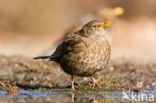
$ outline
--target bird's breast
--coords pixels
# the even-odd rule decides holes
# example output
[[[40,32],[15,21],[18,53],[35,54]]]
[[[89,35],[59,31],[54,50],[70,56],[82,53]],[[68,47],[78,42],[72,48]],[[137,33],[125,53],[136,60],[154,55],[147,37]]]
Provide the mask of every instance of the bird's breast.
[[[87,75],[92,74],[96,71],[98,71],[105,67],[107,61],[108,61],[110,52],[109,49],[109,45],[107,41],[105,41],[105,39],[98,37],[100,38],[95,38],[91,37],[89,38],[83,38],[83,42],[79,43],[74,45],[72,51],[71,51],[66,55],[62,58],[62,66],[66,72],[77,75],[85,74]]]

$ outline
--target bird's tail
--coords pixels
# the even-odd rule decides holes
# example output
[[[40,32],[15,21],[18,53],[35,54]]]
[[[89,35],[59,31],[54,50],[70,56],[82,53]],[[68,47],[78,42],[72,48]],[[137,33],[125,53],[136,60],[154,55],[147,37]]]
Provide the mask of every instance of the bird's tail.
[[[36,57],[32,59],[48,59],[50,61],[60,62],[58,61],[61,59],[56,56],[38,56],[40,57]]]
[[[41,56],[33,58],[34,59],[49,59],[50,56]]]

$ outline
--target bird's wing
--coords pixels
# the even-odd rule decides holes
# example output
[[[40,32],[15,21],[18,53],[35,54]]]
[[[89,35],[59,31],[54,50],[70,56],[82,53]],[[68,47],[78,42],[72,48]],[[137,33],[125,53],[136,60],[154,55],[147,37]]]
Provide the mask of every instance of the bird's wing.
[[[64,41],[59,44],[55,51],[51,56],[49,59],[53,61],[59,62],[63,56],[71,52],[74,48],[73,49],[74,45],[75,45],[83,41],[82,40],[82,39],[79,34],[78,36],[77,33],[73,33],[75,34],[72,34],[66,37]]]

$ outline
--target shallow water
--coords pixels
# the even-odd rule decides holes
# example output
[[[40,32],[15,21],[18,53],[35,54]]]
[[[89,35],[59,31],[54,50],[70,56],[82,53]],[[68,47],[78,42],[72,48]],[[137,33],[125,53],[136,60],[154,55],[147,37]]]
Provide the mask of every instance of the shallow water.
[[[129,101],[146,101],[144,102],[156,101],[155,96],[156,98],[156,88],[152,88],[154,89],[137,89],[133,90],[115,91],[110,92],[104,91],[74,91],[76,92],[68,91],[56,91],[38,90],[19,90],[17,94],[11,94],[7,91],[0,91],[0,103],[2,103],[5,101],[6,103],[12,101],[12,103],[16,103],[18,102],[22,103],[31,102],[39,102],[37,103],[48,102],[48,103],[52,102],[61,103],[59,102],[68,103],[72,102],[89,103],[95,102],[99,103],[104,102],[112,103],[110,102]]]

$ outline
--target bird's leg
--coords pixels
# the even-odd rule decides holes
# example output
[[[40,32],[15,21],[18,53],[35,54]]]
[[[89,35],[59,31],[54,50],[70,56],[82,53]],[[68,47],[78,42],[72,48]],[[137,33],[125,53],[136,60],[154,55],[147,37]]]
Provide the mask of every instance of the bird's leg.
[[[71,75],[72,86],[72,90],[75,90],[74,83],[74,77],[75,76]]]
[[[91,79],[92,77],[93,87],[94,88],[96,86],[100,88],[100,84],[97,82],[102,78],[95,79],[92,75]]]

